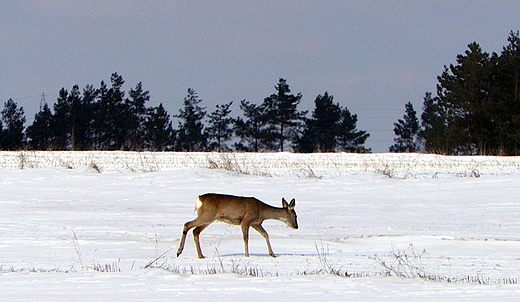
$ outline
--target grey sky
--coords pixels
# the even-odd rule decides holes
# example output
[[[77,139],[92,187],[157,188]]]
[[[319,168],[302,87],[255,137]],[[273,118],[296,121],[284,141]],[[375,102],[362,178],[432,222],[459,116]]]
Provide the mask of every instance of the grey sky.
[[[511,30],[520,30],[520,1],[309,1],[264,1],[87,0],[0,0],[0,104],[11,98],[25,109],[29,125],[39,107],[40,97],[44,92],[48,104],[53,104],[61,87],[69,89],[75,84],[99,86],[101,80],[109,81],[111,73],[117,72],[124,77],[126,91],[142,80],[144,89],[151,91],[151,106],[162,102],[170,114],[177,114],[188,87],[195,89],[209,111],[213,111],[215,105],[234,101],[233,114],[241,114],[238,104],[242,98],[257,104],[273,92],[279,77],[286,78],[293,93],[302,92],[303,100],[299,109],[312,111],[316,96],[327,91],[342,105],[359,116],[358,129],[368,131],[371,135],[366,145],[376,152],[386,152],[393,141],[393,123],[404,115],[404,103],[411,101],[419,112],[425,91],[435,91],[436,77],[442,73],[443,66],[455,62],[456,55],[465,51],[468,44],[476,40],[486,52],[500,52]]]

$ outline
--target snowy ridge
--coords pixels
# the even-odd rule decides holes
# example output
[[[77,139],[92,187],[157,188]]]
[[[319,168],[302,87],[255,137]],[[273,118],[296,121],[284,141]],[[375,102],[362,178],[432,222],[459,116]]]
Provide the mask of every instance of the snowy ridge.
[[[20,152],[0,152],[0,169],[14,169],[64,167],[68,168],[91,167],[101,172],[146,172],[185,168],[208,168],[229,170],[246,174],[276,176],[319,177],[325,177],[344,176],[348,174],[373,173],[383,174],[392,178],[405,178],[423,176],[435,176],[446,174],[477,177],[482,174],[505,175],[520,173],[520,157],[474,156],[448,156],[425,154],[400,154],[388,153],[374,154],[328,153],[299,154],[291,153],[223,153],[201,152],[138,152],[116,151],[22,151]]]

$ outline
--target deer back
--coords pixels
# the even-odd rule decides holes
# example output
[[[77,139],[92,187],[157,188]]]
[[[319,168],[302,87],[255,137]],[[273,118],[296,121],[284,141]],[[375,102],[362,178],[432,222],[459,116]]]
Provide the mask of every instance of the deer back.
[[[262,218],[261,212],[267,205],[255,198],[251,197],[245,197],[210,193],[199,196],[198,201],[198,215],[209,216],[214,220],[218,220],[232,224],[239,225],[245,219],[252,222],[257,221]]]

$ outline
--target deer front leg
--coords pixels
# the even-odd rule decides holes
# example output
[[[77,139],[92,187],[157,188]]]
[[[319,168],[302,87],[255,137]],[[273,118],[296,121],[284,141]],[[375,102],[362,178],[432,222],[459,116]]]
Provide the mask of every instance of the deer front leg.
[[[249,225],[247,224],[242,224],[241,226],[243,235],[243,239],[245,248],[245,257],[249,257],[248,241],[249,237]]]
[[[253,228],[256,230],[265,238],[270,256],[275,257],[276,257],[271,247],[271,246],[268,233],[265,230],[262,226],[263,225],[253,225]]]

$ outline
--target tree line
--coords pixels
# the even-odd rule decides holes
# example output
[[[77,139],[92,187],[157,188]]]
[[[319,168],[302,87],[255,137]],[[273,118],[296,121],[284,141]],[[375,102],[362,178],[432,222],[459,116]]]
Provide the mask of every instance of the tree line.
[[[99,89],[90,84],[81,90],[77,84],[69,91],[62,87],[52,109],[45,103],[35,117],[33,123],[25,129],[23,125],[26,121],[23,108],[10,99],[5,103],[0,124],[0,148],[4,150],[118,150],[147,151],[249,151],[253,152],[270,151],[284,151],[288,148],[298,152],[332,152],[336,151],[369,152],[363,145],[370,134],[356,129],[357,116],[333,101],[333,97],[326,92],[315,99],[316,108],[309,119],[306,111],[298,111],[298,106],[302,97],[301,93],[292,94],[286,79],[280,78],[275,88],[276,92],[265,98],[261,104],[254,104],[242,99],[239,105],[243,115],[235,118],[230,115],[232,102],[217,105],[209,114],[194,89],[188,89],[179,113],[172,116],[179,119],[178,126],[174,128],[170,117],[162,103],[155,107],[148,107],[149,91],[145,91],[140,82],[126,94],[122,89],[124,81],[121,75],[113,73],[108,84],[101,80]]]
[[[520,155],[520,36],[519,31],[511,31],[507,39],[508,43],[500,53],[485,53],[477,42],[470,43],[465,53],[457,56],[457,64],[444,65],[444,70],[438,78],[437,90],[435,97],[431,92],[427,92],[424,97],[420,124],[412,104],[406,104],[404,118],[395,123],[394,132],[398,137],[394,139],[395,144],[390,147],[391,152],[409,152],[424,151],[430,153],[457,155],[504,155],[515,156]]]
[[[0,123],[0,150],[93,150],[176,151],[284,151],[289,148],[296,152],[371,152],[364,145],[370,134],[357,129],[357,116],[338,103],[327,92],[316,97],[311,115],[297,109],[302,97],[301,93],[292,94],[286,79],[280,78],[275,87],[276,92],[256,104],[242,99],[239,106],[243,116],[231,117],[232,102],[216,106],[209,114],[197,94],[191,87],[178,114],[171,116],[179,119],[177,128],[173,127],[170,116],[162,105],[148,108],[149,92],[144,90],[141,83],[130,89],[127,97],[122,89],[125,80],[114,72],[108,85],[102,81],[99,88],[89,85],[81,90],[76,84],[70,91],[62,88],[52,110],[46,103],[35,116],[34,122],[25,129],[24,111],[11,99],[4,103]],[[520,31],[511,31],[507,39],[508,43],[500,53],[485,53],[477,42],[470,43],[464,54],[457,55],[456,63],[445,67],[438,79],[436,94],[425,92],[420,119],[411,102],[405,103],[405,115],[394,124],[394,144],[388,148],[390,152],[422,152],[455,155],[520,155]]]

